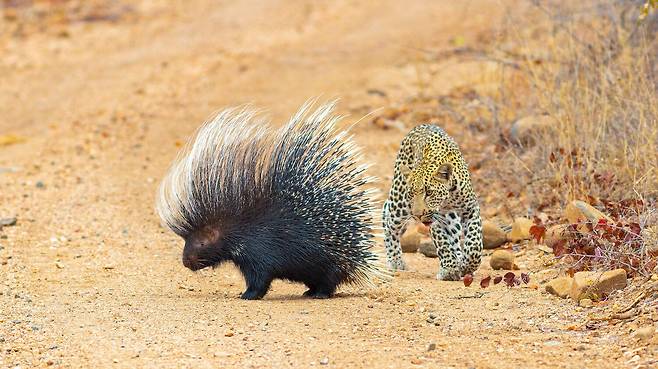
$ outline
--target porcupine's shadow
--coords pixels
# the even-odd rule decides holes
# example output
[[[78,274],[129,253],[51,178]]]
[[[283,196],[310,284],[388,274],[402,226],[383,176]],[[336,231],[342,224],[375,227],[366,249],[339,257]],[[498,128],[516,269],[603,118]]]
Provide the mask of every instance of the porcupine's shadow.
[[[317,299],[299,294],[295,294],[275,295],[273,296],[267,295],[259,301],[287,301],[310,300],[308,301],[316,300],[323,301],[336,299],[362,298],[367,296],[367,294],[363,292],[357,293],[338,293],[334,294],[331,298],[323,299]],[[199,294],[193,295],[196,299],[217,298],[218,293],[208,293],[204,294]],[[229,300],[250,301],[240,299],[240,294],[236,294],[235,296],[229,296],[224,299]]]
[[[354,298],[362,298],[368,295],[365,293],[361,292],[359,293],[335,293],[331,298],[320,299],[304,296],[301,294],[297,295],[293,294],[285,295],[279,295],[271,296],[267,295],[261,300],[266,301],[284,301],[291,300],[289,301],[300,300],[311,300],[325,301],[335,299],[345,299],[353,297]]]

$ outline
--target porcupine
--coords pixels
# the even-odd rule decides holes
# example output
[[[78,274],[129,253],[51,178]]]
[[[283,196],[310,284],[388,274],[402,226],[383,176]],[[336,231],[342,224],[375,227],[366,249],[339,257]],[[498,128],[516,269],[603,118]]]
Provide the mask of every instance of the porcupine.
[[[368,165],[359,165],[360,153],[346,131],[337,133],[333,126],[342,118],[332,114],[334,103],[324,104],[312,113],[308,102],[279,130],[272,130],[266,122],[259,121],[252,110],[232,108],[222,111],[198,130],[196,136],[174,162],[160,185],[156,208],[165,225],[185,240],[182,261],[184,266],[194,271],[232,261],[243,275],[247,287],[241,299],[260,299],[267,293],[274,278],[304,283],[309,288],[303,295],[315,298],[329,298],[343,284],[367,285],[378,277],[387,277],[380,263],[379,253],[375,252],[372,190],[366,187],[375,179],[365,174]]]

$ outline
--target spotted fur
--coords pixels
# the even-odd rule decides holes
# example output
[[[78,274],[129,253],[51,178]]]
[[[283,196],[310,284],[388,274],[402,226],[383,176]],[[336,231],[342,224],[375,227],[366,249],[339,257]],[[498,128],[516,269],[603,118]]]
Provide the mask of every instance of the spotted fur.
[[[266,294],[273,279],[285,279],[304,283],[309,287],[305,295],[319,298],[332,296],[339,284],[365,284],[386,274],[378,265],[379,256],[374,252],[373,215],[375,207],[368,186],[374,180],[365,173],[367,166],[358,164],[361,156],[347,132],[336,132],[334,126],[341,118],[332,114],[333,104],[325,104],[313,112],[307,103],[279,130],[273,130],[264,122],[256,120],[254,113],[246,109],[229,109],[222,112],[201,128],[189,146],[174,163],[161,184],[157,201],[157,210],[165,225],[185,240],[182,263],[190,269],[196,270],[230,261],[238,267],[246,281],[247,289],[241,297],[245,299],[260,299]]]
[[[406,269],[400,244],[400,238],[405,226],[410,219],[416,219],[430,226],[430,234],[440,259],[440,267],[436,278],[442,280],[458,280],[463,276],[474,272],[480,266],[482,250],[482,230],[479,205],[477,196],[472,187],[468,167],[456,143],[438,126],[426,124],[414,128],[403,139],[395,164],[393,181],[388,198],[383,207],[383,217],[388,265],[392,269]],[[462,247],[461,242],[462,234],[464,238]]]

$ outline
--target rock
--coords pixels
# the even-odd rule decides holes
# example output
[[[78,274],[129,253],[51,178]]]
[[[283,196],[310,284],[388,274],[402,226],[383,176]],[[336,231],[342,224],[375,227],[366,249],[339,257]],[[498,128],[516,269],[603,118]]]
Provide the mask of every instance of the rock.
[[[547,283],[544,288],[548,293],[552,294],[561,298],[565,298],[569,296],[571,289],[573,281],[572,277],[561,277],[554,279]]]
[[[484,249],[493,249],[503,244],[508,240],[506,234],[498,225],[493,222],[484,220],[482,224],[483,232],[483,245]]]
[[[518,242],[522,240],[526,240],[531,238],[530,229],[533,225],[533,221],[527,218],[521,217],[516,217],[512,225],[512,229],[508,235],[508,239],[513,242]]]
[[[432,351],[436,349],[436,343],[432,343],[434,342],[430,343],[429,343],[427,347],[427,352]]]
[[[570,297],[577,301],[587,298],[596,301],[616,290],[625,288],[627,284],[627,278],[625,269],[617,269],[605,272],[581,272],[575,273],[573,282],[570,293]]]
[[[537,142],[537,138],[541,135],[557,129],[557,120],[549,115],[533,115],[524,117],[514,122],[510,130],[510,138],[515,142],[524,145],[531,145]]]
[[[230,337],[234,336],[234,332],[230,330],[229,330],[225,332],[224,336],[226,337]]]
[[[579,301],[579,305],[582,307],[591,307],[593,306],[593,302],[592,300],[588,298],[584,298]]]
[[[545,245],[540,244],[536,246],[536,250],[537,249],[547,254],[553,254],[553,250]]]
[[[437,250],[433,243],[432,239],[425,237],[424,236],[421,240],[418,250],[418,252],[419,252],[427,257],[433,258],[437,258],[438,257]]]
[[[323,358],[318,362],[322,365],[326,365],[329,364],[329,359],[327,357],[325,357]]]
[[[417,227],[411,226],[406,229],[400,240],[402,251],[406,253],[413,253],[417,251],[419,247],[422,235],[418,231]]]
[[[4,226],[12,226],[16,225],[17,221],[17,218],[15,217],[12,217],[8,218],[0,218],[0,228],[2,228]]]
[[[26,141],[26,138],[23,137],[10,134],[11,135],[0,135],[0,147],[5,146],[13,145],[14,144],[21,143]]]
[[[495,270],[514,270],[516,266],[514,262],[515,257],[513,253],[505,250],[497,250],[491,255],[490,262],[490,266]]]
[[[653,326],[649,326],[641,328],[640,328],[635,331],[634,336],[640,339],[645,340],[651,339],[655,332],[655,327]]]
[[[609,217],[600,211],[585,202],[577,200],[574,200],[566,206],[564,213],[565,218],[571,223],[577,223],[580,221],[588,221],[596,223],[601,219],[605,219],[608,221],[613,221]]]
[[[568,225],[555,225],[548,228],[544,236],[544,243],[552,249],[559,241],[564,240],[568,240],[573,238],[568,229]]]

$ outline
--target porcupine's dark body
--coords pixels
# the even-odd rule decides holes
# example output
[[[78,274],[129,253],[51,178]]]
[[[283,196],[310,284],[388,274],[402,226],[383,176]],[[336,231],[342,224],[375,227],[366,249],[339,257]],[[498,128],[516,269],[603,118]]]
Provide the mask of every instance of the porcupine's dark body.
[[[334,135],[333,124],[339,119],[331,115],[332,105],[324,105],[309,115],[307,105],[285,126],[276,133],[253,122],[253,115],[245,111],[225,111],[202,127],[188,152],[175,163],[161,185],[158,207],[159,214],[166,224],[185,240],[183,264],[194,271],[230,260],[239,268],[246,281],[247,289],[241,297],[245,299],[260,299],[266,294],[273,279],[285,279],[303,283],[309,288],[305,295],[319,298],[330,297],[339,285],[346,283],[362,284],[381,271],[376,264],[378,257],[373,251],[372,218],[373,207],[368,190],[363,188],[371,179],[364,174],[365,167],[357,166],[357,154],[352,147],[352,142],[343,134]]]

